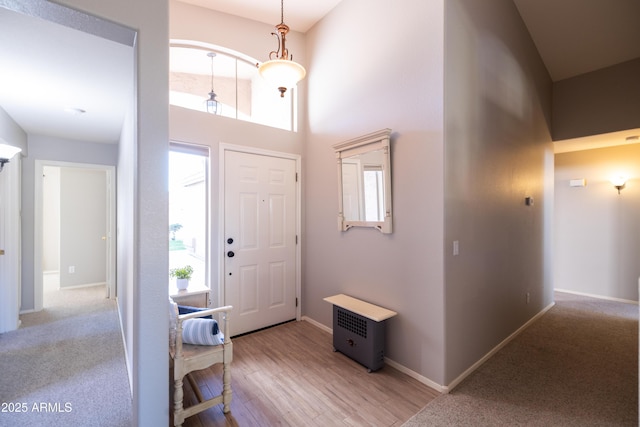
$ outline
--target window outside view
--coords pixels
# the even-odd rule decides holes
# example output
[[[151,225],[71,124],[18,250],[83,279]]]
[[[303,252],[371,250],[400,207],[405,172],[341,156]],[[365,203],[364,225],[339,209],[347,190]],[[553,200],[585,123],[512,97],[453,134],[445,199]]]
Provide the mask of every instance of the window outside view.
[[[169,225],[168,229],[169,243],[169,269],[183,268],[190,265],[194,271],[189,283],[208,286],[206,266],[207,246],[207,170],[208,156],[200,154],[194,154],[175,151],[170,151],[169,160]],[[175,277],[169,279],[175,282]]]

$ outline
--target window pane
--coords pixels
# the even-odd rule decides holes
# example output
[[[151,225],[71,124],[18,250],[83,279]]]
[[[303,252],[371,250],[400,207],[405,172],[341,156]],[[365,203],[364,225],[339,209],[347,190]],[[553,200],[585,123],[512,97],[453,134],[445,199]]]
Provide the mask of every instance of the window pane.
[[[169,160],[169,258],[170,268],[177,268],[189,265],[195,270],[190,283],[208,285],[206,268],[207,244],[207,170],[208,156],[200,154],[193,154],[185,152],[170,151]]]

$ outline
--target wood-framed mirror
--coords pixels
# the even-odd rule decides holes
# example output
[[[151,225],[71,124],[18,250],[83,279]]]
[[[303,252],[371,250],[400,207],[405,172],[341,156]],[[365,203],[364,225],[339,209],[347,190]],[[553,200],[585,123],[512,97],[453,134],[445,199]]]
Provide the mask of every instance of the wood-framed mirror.
[[[343,142],[333,145],[337,157],[338,182],[338,227],[340,231],[345,231],[353,227],[370,227],[378,229],[382,233],[392,233],[392,211],[390,143],[391,128],[382,130]]]

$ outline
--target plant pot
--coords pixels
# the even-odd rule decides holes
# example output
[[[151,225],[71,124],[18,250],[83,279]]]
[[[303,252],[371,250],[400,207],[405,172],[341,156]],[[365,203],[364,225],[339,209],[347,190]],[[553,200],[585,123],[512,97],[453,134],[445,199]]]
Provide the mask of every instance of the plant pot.
[[[187,289],[189,283],[189,279],[181,279],[177,278],[176,281],[176,285],[179,290],[182,290]]]

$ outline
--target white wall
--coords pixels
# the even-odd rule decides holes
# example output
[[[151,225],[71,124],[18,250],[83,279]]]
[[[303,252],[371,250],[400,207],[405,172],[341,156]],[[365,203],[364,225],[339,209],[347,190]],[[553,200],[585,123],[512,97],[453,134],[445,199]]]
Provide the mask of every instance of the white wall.
[[[303,238],[303,314],[329,327],[332,323],[332,307],[322,298],[342,292],[400,313],[388,321],[385,356],[438,384],[444,384],[444,294],[442,242],[443,238],[443,135],[444,1],[405,0],[392,2],[381,0],[344,0],[307,34],[308,56],[308,129],[304,154],[305,232]],[[391,145],[393,216],[393,234],[385,235],[373,229],[351,229],[343,233],[337,229],[338,195],[336,157],[331,145],[381,129],[392,128]]]
[[[596,149],[556,155],[555,168],[555,251],[554,286],[559,289],[611,298],[638,301],[638,279],[640,275],[640,143],[615,147]],[[624,173],[630,178],[619,196],[609,179],[620,173]],[[586,178],[587,185],[583,187],[569,187],[569,180]]]
[[[552,302],[552,251],[553,175],[553,150],[550,133],[551,81],[512,0],[451,0],[446,2],[445,107],[446,126],[445,159],[445,228],[446,374],[445,383],[451,383],[498,344]],[[459,241],[459,255],[453,256],[453,241]],[[533,206],[525,206],[525,198],[531,196],[534,200]]]

